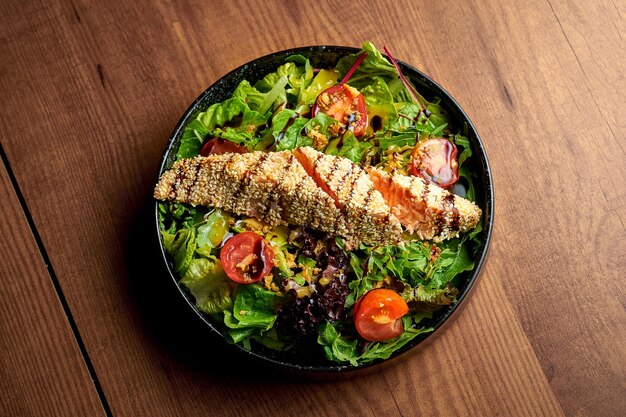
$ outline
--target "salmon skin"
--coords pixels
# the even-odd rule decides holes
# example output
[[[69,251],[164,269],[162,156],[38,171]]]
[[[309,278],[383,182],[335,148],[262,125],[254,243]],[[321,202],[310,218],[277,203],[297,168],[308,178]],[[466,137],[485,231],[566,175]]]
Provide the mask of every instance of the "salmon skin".
[[[403,228],[417,238],[438,241],[454,237],[475,227],[481,216],[481,210],[473,203],[432,184],[427,184],[420,178],[388,173],[371,167],[365,170],[346,158],[324,154],[307,146],[293,151],[271,152],[231,153],[186,159],[177,162],[160,177],[153,196],[158,200],[222,208],[235,214],[253,217],[272,226],[280,224],[304,226],[344,237],[348,248],[358,247],[360,243],[371,245],[399,244],[403,239]]]

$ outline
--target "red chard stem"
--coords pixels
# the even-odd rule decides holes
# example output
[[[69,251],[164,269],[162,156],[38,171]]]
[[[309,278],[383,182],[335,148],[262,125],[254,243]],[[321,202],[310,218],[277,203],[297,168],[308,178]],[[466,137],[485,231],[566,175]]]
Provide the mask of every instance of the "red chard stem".
[[[400,69],[399,65],[385,45],[383,48],[385,52],[389,57],[393,64],[401,80],[415,101],[420,107],[422,111],[425,110],[425,106],[421,101],[417,92],[414,88],[405,77]]]
[[[355,71],[365,58],[367,56],[367,52],[363,52],[357,59],[350,69],[346,74],[342,80],[339,85],[343,85],[348,82],[348,81]]]

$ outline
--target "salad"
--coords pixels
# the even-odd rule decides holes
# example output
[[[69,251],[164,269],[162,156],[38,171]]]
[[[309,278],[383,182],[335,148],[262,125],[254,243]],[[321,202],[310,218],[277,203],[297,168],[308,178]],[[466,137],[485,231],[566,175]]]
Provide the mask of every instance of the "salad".
[[[158,203],[159,226],[163,244],[182,285],[194,298],[197,307],[230,342],[254,351],[272,350],[307,358],[312,363],[326,361],[356,366],[388,358],[412,340],[433,331],[431,320],[437,311],[456,302],[459,288],[474,268],[474,255],[480,244],[481,221],[469,231],[444,239],[423,240],[406,229],[399,244],[377,245],[350,242],[341,236],[302,225],[271,225],[253,216],[238,215],[222,208],[163,201]],[[440,187],[472,202],[475,198],[472,175],[466,164],[472,153],[464,126],[456,126],[436,98],[428,101],[417,92],[386,49],[389,61],[368,41],[359,52],[341,58],[333,68],[314,68],[306,57],[294,53],[279,68],[253,83],[243,79],[230,98],[207,108],[185,127],[176,156],[177,161],[203,156],[238,153],[293,151],[307,146],[325,154],[349,159],[360,167],[417,177],[433,187]]]

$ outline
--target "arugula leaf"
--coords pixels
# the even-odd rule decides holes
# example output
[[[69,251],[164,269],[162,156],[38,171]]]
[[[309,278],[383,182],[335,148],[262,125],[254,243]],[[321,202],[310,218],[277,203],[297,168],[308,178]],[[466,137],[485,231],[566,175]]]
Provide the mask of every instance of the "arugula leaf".
[[[475,228],[468,234],[468,238],[476,245],[480,245],[481,242],[480,239],[477,239],[477,236],[482,232],[483,228],[483,224],[482,219],[481,219]]]
[[[358,365],[357,339],[350,340],[341,336],[335,327],[330,322],[325,322],[318,327],[318,337],[317,342],[322,346],[327,359],[338,362],[349,362],[354,366]]]
[[[421,285],[415,288],[405,290],[401,295],[410,307],[412,311],[424,313],[437,311],[439,309],[443,306],[449,305],[456,301],[456,296],[459,292],[456,288],[449,286],[439,289],[429,289]]]
[[[408,103],[418,105],[412,101],[413,99],[400,78],[395,78],[388,82],[388,87],[393,98],[396,103]]]
[[[312,144],[312,140],[306,136],[302,135],[301,132],[304,127],[309,121],[308,119],[301,117],[293,110],[285,109],[278,113],[272,120],[272,133],[276,142],[276,151],[291,150],[303,146],[309,146]]]
[[[442,108],[438,102],[430,102],[427,107],[427,109],[431,114],[429,117],[429,121],[435,126],[439,126],[445,123],[449,123],[449,119],[446,112]]]
[[[366,363],[371,361],[388,359],[392,354],[401,348],[417,336],[426,333],[431,332],[435,329],[431,328],[413,329],[411,326],[411,316],[406,316],[402,318],[404,326],[405,332],[396,338],[386,342],[377,342],[370,344],[359,358],[360,363]]]
[[[468,188],[466,194],[464,198],[465,198],[471,201],[475,201],[475,190],[473,184],[472,177],[467,166],[460,166],[459,171],[459,176],[467,181],[468,185]]]
[[[391,340],[384,342],[378,342],[370,343],[359,355],[358,348],[358,341],[355,337],[342,336],[333,324],[326,322],[319,326],[317,342],[322,346],[327,359],[337,362],[348,362],[353,366],[374,361],[387,359],[395,352],[419,335],[433,331],[433,328],[412,329],[411,316],[406,316],[402,319],[405,330],[403,334]]]
[[[456,145],[461,147],[462,151],[458,157],[458,162],[459,166],[462,166],[464,162],[467,158],[471,157],[472,153],[471,146],[468,138],[459,134],[453,135],[452,142]]]
[[[395,146],[400,148],[406,146],[415,146],[416,142],[416,133],[412,132],[408,133],[399,134],[387,137],[383,136],[377,137],[378,142],[380,150],[387,150],[390,146]]]
[[[357,139],[351,131],[347,131],[341,138],[338,138],[329,143],[329,144],[324,151],[326,154],[339,156],[347,158],[358,164],[359,164],[366,152],[373,146],[373,142],[362,142]],[[342,142],[341,148],[338,148],[338,142]]]
[[[442,133],[445,129],[447,127],[447,123],[443,123],[435,128],[431,133],[432,136],[436,137]]]
[[[415,103],[402,103],[397,113],[402,116],[398,117],[390,126],[389,129],[394,132],[400,133],[404,133],[405,131],[409,131],[413,132],[416,128],[415,123],[413,119],[422,111],[419,105]]]
[[[444,249],[441,252],[437,261],[439,265],[432,275],[427,285],[428,289],[438,289],[442,288],[450,282],[454,277],[462,272],[474,269],[474,263],[464,242],[456,239],[446,242]]]

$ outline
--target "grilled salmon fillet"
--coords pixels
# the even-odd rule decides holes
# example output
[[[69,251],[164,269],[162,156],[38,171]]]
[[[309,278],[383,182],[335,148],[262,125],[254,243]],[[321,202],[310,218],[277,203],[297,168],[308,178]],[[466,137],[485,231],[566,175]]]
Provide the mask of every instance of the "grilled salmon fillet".
[[[482,215],[481,209],[474,203],[450,192],[434,184],[428,183],[420,177],[393,174],[371,167],[366,169],[376,188],[382,195],[386,203],[390,206],[392,211],[409,233],[414,233],[421,239],[440,241],[455,237],[476,227]]]
[[[379,216],[364,216],[369,219],[376,217],[376,221],[364,226],[362,215],[364,211],[347,210],[317,184],[290,151],[268,153],[260,152],[214,155],[181,160],[161,176],[154,193],[155,199],[198,205],[219,207],[239,215],[254,217],[271,225],[283,224],[302,225],[346,238],[347,247],[356,247],[361,242],[372,245],[400,243],[402,230],[399,221],[392,216],[387,206],[387,211],[390,218],[387,222]],[[342,166],[337,175],[346,175],[343,171],[352,172],[352,163]],[[382,195],[377,197],[382,203]]]
[[[301,147],[292,152],[306,171],[325,192],[332,197],[336,205],[347,218],[354,219],[350,224],[351,231],[359,236],[365,236],[370,240],[374,240],[376,235],[381,234],[387,236],[399,236],[402,232],[400,223],[384,200],[380,192],[375,189],[374,184],[363,169],[346,158],[324,154],[310,147]]]
[[[474,204],[418,177],[392,174],[370,167],[365,170],[346,158],[323,154],[312,148],[304,147],[292,151],[213,155],[180,160],[162,175],[155,189],[154,197],[160,200],[223,208],[236,214],[253,217],[272,225],[282,224],[301,225],[344,237],[348,248],[358,247],[361,242],[371,245],[397,244],[402,241],[403,228],[421,239],[439,241],[455,237],[474,228],[480,219],[482,211]]]

